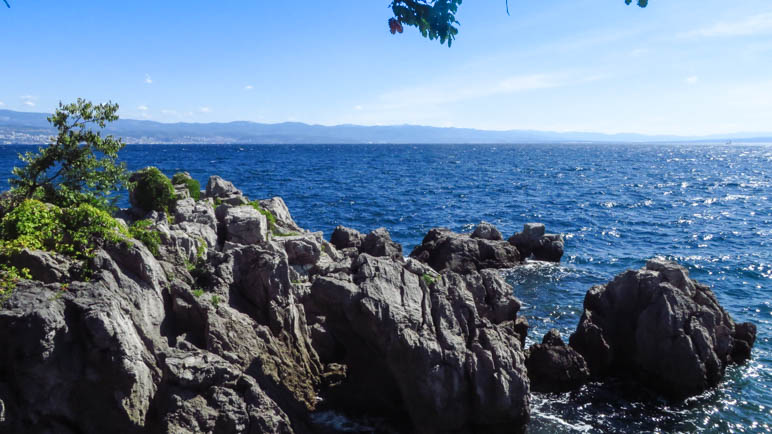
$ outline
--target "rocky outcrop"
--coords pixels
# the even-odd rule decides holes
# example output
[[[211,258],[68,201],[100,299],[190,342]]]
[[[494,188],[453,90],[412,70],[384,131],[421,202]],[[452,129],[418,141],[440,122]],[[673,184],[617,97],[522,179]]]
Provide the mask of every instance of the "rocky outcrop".
[[[468,235],[455,233],[448,229],[440,228],[431,229],[420,245],[411,252],[410,257],[414,258],[429,265],[439,272],[447,270],[459,273],[467,273],[488,268],[512,268],[520,263],[521,255],[517,248],[505,241],[499,241],[482,238],[473,238]]]
[[[732,363],[743,363],[748,357],[755,341],[756,329],[751,323],[736,324],[721,306],[710,289],[689,278],[688,270],[674,263],[660,259],[651,259],[643,269],[625,271],[608,284],[592,287],[584,299],[584,312],[576,331],[570,338],[570,345],[583,355],[594,377],[613,375],[632,378],[672,398],[680,398],[698,394],[717,384],[724,375],[726,367]]]
[[[238,189],[230,182],[225,180],[218,176],[211,176],[208,180],[206,187],[206,197],[215,199],[219,202],[235,206],[248,204],[248,200],[244,197],[242,192]]]
[[[393,242],[388,231],[384,228],[379,228],[372,231],[366,235],[360,247],[360,252],[379,257],[383,256],[398,259],[402,258],[402,246],[395,242]]]
[[[141,432],[202,433],[246,432],[251,433],[327,432],[313,424],[310,414],[320,408],[352,415],[381,416],[398,432],[521,432],[528,422],[531,382],[535,390],[566,391],[587,380],[588,370],[597,376],[628,374],[660,386],[665,391],[695,391],[716,383],[727,363],[746,360],[756,337],[752,324],[734,324],[709,290],[690,280],[682,268],[657,260],[587,294],[582,322],[567,347],[555,333],[523,352],[529,322],[518,315],[521,305],[495,268],[518,266],[522,254],[490,225],[481,224],[471,236],[434,228],[407,259],[383,227],[366,234],[338,226],[329,244],[320,233],[300,229],[279,197],[251,202],[229,182],[212,176],[203,199],[180,197],[169,215],[163,211],[123,210],[119,216],[127,221],[147,219],[145,228],[158,232],[160,243],[155,256],[138,240],[100,244],[87,264],[44,252],[25,251],[14,258],[38,280],[21,280],[0,311],[0,432],[65,433]]]
[[[578,388],[589,380],[590,374],[584,359],[576,350],[565,344],[556,329],[552,329],[545,335],[541,344],[532,345],[527,352],[526,365],[531,383],[531,390],[539,392],[565,392]]]
[[[540,223],[526,223],[522,232],[515,234],[507,240],[519,250],[524,260],[531,257],[537,260],[552,262],[560,262],[564,251],[564,240],[562,235],[556,234],[546,234],[544,225]]]
[[[246,205],[231,207],[225,205],[221,205],[222,222],[225,240],[233,243],[242,244],[257,244],[268,240],[269,228],[267,218],[251,206]]]
[[[342,226],[337,226],[332,233],[330,241],[337,249],[342,250],[348,248],[359,248],[364,240],[364,235],[353,229]]]
[[[471,238],[478,238],[490,240],[495,241],[499,241],[503,239],[501,232],[492,224],[486,222],[482,222],[476,226],[472,234],[471,233]]]
[[[438,276],[429,268],[412,260],[403,263],[363,253],[356,258],[351,275],[320,276],[314,281],[306,305],[318,335],[315,339],[325,349],[326,362],[348,365],[347,379],[334,390],[330,399],[343,408],[408,419],[416,432],[510,432],[522,429],[529,416],[528,381],[518,335],[514,331],[515,316],[520,306],[511,294],[511,288],[496,273],[487,272],[462,275],[450,272]]]

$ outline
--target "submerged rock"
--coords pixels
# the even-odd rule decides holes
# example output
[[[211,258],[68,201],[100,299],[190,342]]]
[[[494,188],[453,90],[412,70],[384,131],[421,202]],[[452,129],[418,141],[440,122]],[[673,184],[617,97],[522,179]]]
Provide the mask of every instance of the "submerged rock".
[[[558,234],[546,234],[544,225],[540,223],[526,223],[522,232],[514,234],[508,241],[520,251],[523,259],[533,256],[533,259],[551,262],[560,262],[564,251],[564,243],[563,236]]]
[[[410,256],[427,264],[439,272],[447,270],[459,273],[468,273],[488,268],[511,268],[520,263],[521,257],[517,248],[505,241],[498,241],[481,238],[473,238],[468,235],[455,233],[448,229],[436,228],[429,231],[420,245],[411,252]]]
[[[614,375],[637,379],[643,384],[673,398],[681,398],[698,394],[715,385],[723,378],[726,367],[732,363],[743,363],[750,356],[750,349],[755,342],[756,328],[751,323],[736,324],[721,306],[710,289],[689,278],[688,271],[680,265],[661,259],[651,259],[641,270],[628,270],[607,284],[593,287],[587,294],[584,301],[584,312],[576,331],[570,338],[570,345],[583,355],[593,375],[599,377]]]

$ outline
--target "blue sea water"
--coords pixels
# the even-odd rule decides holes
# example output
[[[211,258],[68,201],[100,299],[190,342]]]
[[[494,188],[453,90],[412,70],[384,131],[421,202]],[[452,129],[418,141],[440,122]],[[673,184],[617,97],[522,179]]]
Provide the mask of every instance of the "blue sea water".
[[[711,286],[722,304],[737,321],[751,321],[759,327],[752,361],[743,366],[730,368],[720,387],[679,405],[637,395],[625,385],[607,386],[591,385],[570,394],[534,394],[529,432],[606,432],[610,431],[675,432],[760,432],[772,430],[772,176],[772,146],[523,144],[519,145],[241,145],[129,145],[120,154],[131,170],[154,164],[169,175],[184,169],[203,184],[212,173],[232,181],[251,198],[283,196],[299,226],[329,235],[339,223],[365,232],[384,225],[409,254],[431,227],[444,226],[457,231],[470,231],[481,219],[496,224],[506,237],[521,229],[524,222],[545,222],[548,231],[566,234],[565,257],[560,265],[535,262],[505,273],[530,323],[529,344],[539,340],[549,328],[558,328],[566,340],[578,322],[585,292],[593,285],[605,283],[623,270],[642,267],[648,257],[663,256],[687,265],[693,278]],[[31,147],[0,145],[0,174],[9,174],[18,153]],[[7,188],[6,178],[1,177],[0,188]]]

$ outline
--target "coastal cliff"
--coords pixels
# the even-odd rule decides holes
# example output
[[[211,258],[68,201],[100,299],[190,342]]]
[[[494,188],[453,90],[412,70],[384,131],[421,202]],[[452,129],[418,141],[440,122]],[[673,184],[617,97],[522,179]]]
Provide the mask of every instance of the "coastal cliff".
[[[559,261],[564,249],[562,237],[545,233],[544,225],[530,224],[506,241],[494,226],[481,223],[470,236],[434,228],[407,258],[383,227],[366,234],[340,226],[327,241],[321,233],[305,231],[295,223],[281,197],[251,202],[231,183],[213,176],[198,201],[184,188],[175,186],[177,199],[169,212],[145,211],[135,191],[132,197],[133,207],[115,214],[121,226],[147,220],[146,230],[158,234],[158,245],[137,240],[102,243],[89,260],[88,280],[72,258],[40,250],[24,250],[13,258],[13,266],[30,270],[28,278],[20,278],[0,311],[0,430],[11,432],[95,433],[102,432],[325,432],[312,416],[322,410],[381,418],[387,430],[402,432],[508,432],[524,430],[530,415],[530,390],[560,391],[576,388],[590,380],[622,375],[653,385],[665,395],[677,399],[702,392],[720,381],[728,364],[745,362],[756,339],[753,324],[735,324],[709,289],[691,280],[683,267],[661,260],[651,260],[643,270],[625,272],[607,285],[592,288],[587,295],[582,318],[568,345],[552,332],[541,343],[525,349],[527,325],[511,288],[495,269],[518,267],[526,258]]]

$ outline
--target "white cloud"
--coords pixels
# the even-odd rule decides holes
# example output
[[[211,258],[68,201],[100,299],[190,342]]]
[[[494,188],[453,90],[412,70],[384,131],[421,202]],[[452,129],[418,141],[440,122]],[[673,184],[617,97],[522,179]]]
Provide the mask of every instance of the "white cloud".
[[[255,88],[251,85],[247,85],[244,87],[244,91],[245,90],[249,91],[254,89]]]
[[[697,76],[690,76],[686,78],[685,81],[688,85],[695,85],[698,81],[699,80]]]
[[[138,110],[143,111],[147,111],[149,108],[145,105],[141,105],[137,107]]]
[[[199,110],[200,113],[210,113],[212,111],[210,107],[200,107]]]
[[[706,37],[735,36],[745,36],[772,32],[772,13],[763,13],[754,15],[739,20],[718,22],[711,26],[680,34],[680,36],[689,38]]]
[[[5,106],[5,103],[2,101],[0,101],[0,107]]]
[[[20,97],[21,101],[22,99],[22,104],[23,104],[29,107],[35,107],[38,99],[38,97],[30,95],[25,95]]]
[[[354,108],[354,110],[360,111],[363,110],[363,106],[361,105],[356,105]]]
[[[153,82],[153,81],[150,75],[146,73],[145,76],[144,83],[147,84],[152,84]]]
[[[164,109],[162,109],[161,112],[162,114],[167,115],[174,115],[174,116],[178,115],[178,112],[174,110]]]
[[[489,77],[480,77],[474,82],[465,81],[461,82],[451,81],[423,86],[400,89],[382,94],[379,100],[384,104],[379,108],[386,109],[397,109],[401,108],[452,103],[486,97],[544,89],[555,88],[594,81],[604,78],[604,76],[594,75],[584,75],[573,73],[560,73],[558,74],[531,74],[512,76],[503,78]]]

